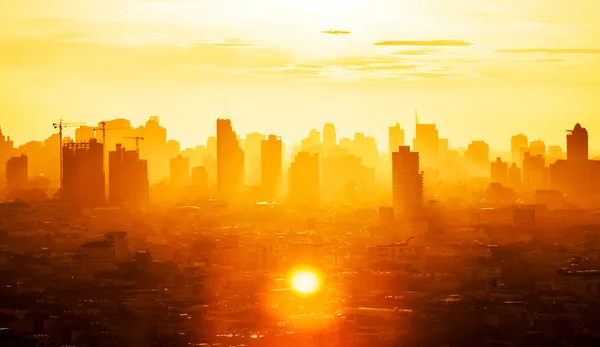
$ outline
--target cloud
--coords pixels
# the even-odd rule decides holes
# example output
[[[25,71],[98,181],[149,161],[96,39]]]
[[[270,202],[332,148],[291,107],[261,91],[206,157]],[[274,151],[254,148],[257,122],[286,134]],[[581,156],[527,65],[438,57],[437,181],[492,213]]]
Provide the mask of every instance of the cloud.
[[[448,46],[452,47],[469,46],[473,44],[467,41],[457,40],[428,40],[420,41],[410,40],[408,41],[382,41],[374,43],[373,45],[378,46],[421,46],[425,47],[429,46],[436,47],[441,47]]]
[[[526,48],[522,49],[504,49],[496,50],[495,53],[518,54],[600,54],[600,49],[578,48]]]
[[[356,68],[357,70],[368,71],[383,71],[400,70],[414,69],[416,66],[412,65],[406,65],[396,64],[394,65],[370,65]]]
[[[401,51],[393,52],[393,54],[400,55],[424,55],[433,53],[437,51],[438,50],[430,49],[414,49],[412,50],[405,50]]]
[[[347,35],[351,33],[350,31],[336,30],[330,30],[326,31],[322,31],[323,34],[336,35]]]
[[[553,63],[564,62],[567,60],[563,59],[554,59],[550,58],[552,59],[541,59],[535,60],[535,62],[548,63]]]
[[[231,39],[226,40],[215,40],[197,41],[190,44],[184,44],[184,46],[208,46],[212,47],[233,48],[256,47],[265,47],[270,45],[259,42],[253,42],[237,40]]]

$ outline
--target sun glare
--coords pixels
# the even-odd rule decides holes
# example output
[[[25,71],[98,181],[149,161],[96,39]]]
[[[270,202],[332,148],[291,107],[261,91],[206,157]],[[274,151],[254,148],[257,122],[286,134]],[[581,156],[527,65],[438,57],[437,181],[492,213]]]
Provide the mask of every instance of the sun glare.
[[[298,292],[304,294],[308,294],[316,292],[318,290],[320,282],[318,277],[315,273],[307,271],[301,271],[292,276],[291,281],[292,288]]]

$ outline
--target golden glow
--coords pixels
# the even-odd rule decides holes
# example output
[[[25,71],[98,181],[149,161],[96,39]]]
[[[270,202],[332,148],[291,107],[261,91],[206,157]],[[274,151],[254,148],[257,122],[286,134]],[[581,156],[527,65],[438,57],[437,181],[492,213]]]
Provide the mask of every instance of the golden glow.
[[[320,285],[320,281],[318,277],[315,273],[308,271],[300,271],[293,275],[291,279],[291,284],[293,289],[298,292],[304,294],[309,294],[313,293],[317,291]]]

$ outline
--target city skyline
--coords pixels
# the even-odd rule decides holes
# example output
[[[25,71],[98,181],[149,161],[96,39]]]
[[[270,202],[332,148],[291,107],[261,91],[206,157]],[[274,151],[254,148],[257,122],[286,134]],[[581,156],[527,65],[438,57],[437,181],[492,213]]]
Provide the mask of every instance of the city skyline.
[[[592,131],[600,125],[596,119],[600,109],[595,97],[600,89],[600,48],[597,43],[599,3],[592,0],[579,1],[575,7],[564,1],[504,2],[461,0],[450,5],[444,1],[335,0],[323,1],[269,0],[208,2],[203,0],[173,1],[106,1],[99,5],[91,1],[62,0],[48,5],[28,0],[17,3],[0,1],[0,19],[5,24],[0,31],[0,48],[4,53],[0,68],[2,100],[0,104],[3,125],[17,143],[48,136],[48,125],[60,118],[92,124],[99,119],[126,117],[138,125],[150,115],[160,115],[172,136],[188,147],[213,132],[212,118],[223,116],[226,103],[239,133],[275,133],[289,140],[300,139],[316,122],[327,121],[337,124],[339,134],[346,136],[357,129],[377,138],[384,138],[388,124],[413,122],[412,110],[419,109],[424,123],[435,123],[457,146],[468,146],[467,139],[484,140],[498,149],[513,132],[523,132],[551,143],[560,143],[563,134],[553,129],[569,127],[573,116]],[[494,122],[494,131],[478,132]],[[599,144],[591,143],[592,151],[599,151]]]

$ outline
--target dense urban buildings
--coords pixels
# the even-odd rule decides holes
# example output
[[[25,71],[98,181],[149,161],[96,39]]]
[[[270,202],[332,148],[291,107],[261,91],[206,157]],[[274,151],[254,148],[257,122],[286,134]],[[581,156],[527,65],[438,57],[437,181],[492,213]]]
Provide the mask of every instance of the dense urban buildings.
[[[268,201],[277,201],[281,200],[282,181],[283,171],[283,164],[282,139],[274,135],[269,135],[267,139],[261,141],[261,185],[263,197]]]
[[[189,185],[191,179],[190,162],[189,158],[179,155],[170,159],[170,183],[172,187],[180,188],[185,187]]]
[[[288,174],[288,199],[293,203],[316,206],[319,202],[320,196],[320,189],[319,158],[318,154],[312,154],[308,152],[299,152],[294,159],[290,166]]]
[[[6,187],[9,191],[14,190],[23,189],[27,187],[28,181],[28,157],[23,154],[22,156],[9,158],[6,162],[6,166],[5,170],[6,174]]]
[[[149,186],[147,161],[139,159],[139,151],[135,150],[128,150],[120,144],[117,144],[114,151],[109,152],[109,204],[119,206],[125,204],[129,204],[135,206],[146,206],[149,202]]]

